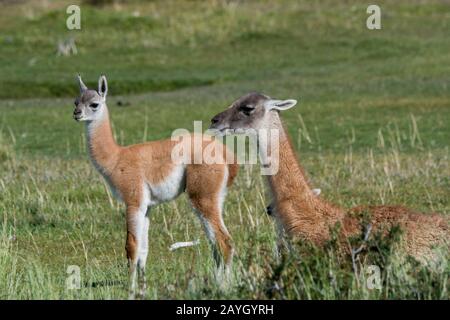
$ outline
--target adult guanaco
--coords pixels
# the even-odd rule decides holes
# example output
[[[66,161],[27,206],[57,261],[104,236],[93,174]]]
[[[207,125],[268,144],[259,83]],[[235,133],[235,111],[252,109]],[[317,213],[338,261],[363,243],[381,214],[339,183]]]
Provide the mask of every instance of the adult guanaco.
[[[407,254],[411,255],[424,262],[435,257],[433,248],[442,245],[447,246],[450,242],[450,233],[448,221],[444,215],[433,213],[428,214],[418,213],[402,206],[361,206],[348,210],[336,206],[315,195],[308,182],[291,144],[286,130],[282,123],[279,113],[296,106],[297,100],[276,100],[259,93],[250,93],[233,102],[227,109],[212,118],[210,128],[221,134],[251,132],[257,135],[258,144],[265,147],[260,148],[260,157],[263,164],[273,166],[279,170],[266,176],[273,198],[273,202],[269,208],[287,233],[289,235],[310,241],[321,246],[326,240],[330,239],[330,230],[338,221],[341,225],[342,235],[346,238],[361,232],[361,216],[368,214],[371,228],[373,232],[386,232],[396,224],[404,231],[401,243]],[[276,132],[279,138],[275,143],[267,137],[267,133],[273,130]]]

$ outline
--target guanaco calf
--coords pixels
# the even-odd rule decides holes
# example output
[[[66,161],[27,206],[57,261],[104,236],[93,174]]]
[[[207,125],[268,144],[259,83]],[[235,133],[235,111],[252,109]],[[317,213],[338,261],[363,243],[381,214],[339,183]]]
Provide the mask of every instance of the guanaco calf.
[[[80,96],[75,100],[74,120],[86,122],[88,152],[92,163],[109,185],[114,195],[126,204],[126,250],[130,271],[130,299],[135,296],[137,282],[139,286],[139,295],[144,295],[146,286],[145,268],[148,251],[149,208],[174,199],[185,190],[194,209],[197,213],[212,244],[214,256],[219,265],[223,261],[228,267],[232,261],[233,249],[230,236],[223,222],[222,209],[227,187],[231,185],[238,171],[238,166],[224,161],[217,164],[192,164],[175,162],[172,158],[172,149],[180,142],[169,139],[127,146],[119,146],[113,137],[106,100],[108,89],[107,80],[104,75],[99,78],[97,91],[88,89],[79,75]],[[199,142],[205,146],[220,143],[203,136],[188,135],[192,142]],[[224,158],[230,150],[222,148]],[[204,155],[196,155],[194,150],[192,157]]]
[[[318,245],[322,244],[330,238],[330,230],[338,221],[342,226],[341,230],[344,239],[361,231],[360,224],[362,214],[369,213],[370,224],[374,232],[386,232],[395,225],[399,225],[404,232],[401,243],[409,254],[423,261],[434,258],[432,247],[449,244],[449,225],[444,216],[436,213],[428,214],[422,214],[400,206],[362,206],[354,208],[348,211],[331,204],[314,194],[297,159],[285,129],[280,119],[279,112],[291,108],[296,105],[296,100],[275,100],[265,95],[257,93],[250,93],[240,98],[224,111],[211,118],[211,128],[222,134],[249,132],[256,132],[258,144],[266,146],[266,150],[260,150],[260,157],[263,164],[276,162],[277,172],[266,177],[273,197],[273,202],[269,208],[288,234],[303,239],[309,240]],[[267,133],[270,129],[278,132],[279,138],[276,145],[259,132]]]

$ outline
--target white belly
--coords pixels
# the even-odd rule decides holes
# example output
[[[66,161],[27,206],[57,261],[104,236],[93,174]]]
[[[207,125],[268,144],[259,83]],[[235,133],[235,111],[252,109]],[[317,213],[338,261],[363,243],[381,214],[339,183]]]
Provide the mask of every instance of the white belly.
[[[176,166],[168,177],[164,180],[158,184],[153,184],[147,183],[150,191],[150,201],[149,205],[155,205],[164,202],[172,200],[179,196],[185,189],[185,182],[186,178],[185,173],[186,171],[184,166]]]

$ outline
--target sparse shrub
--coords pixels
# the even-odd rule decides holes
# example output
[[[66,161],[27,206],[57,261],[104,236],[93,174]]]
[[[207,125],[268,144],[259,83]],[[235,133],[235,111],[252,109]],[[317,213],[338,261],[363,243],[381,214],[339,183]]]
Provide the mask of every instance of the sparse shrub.
[[[237,290],[243,295],[261,299],[350,299],[354,298],[379,299],[448,299],[449,268],[444,272],[434,272],[410,257],[403,257],[393,250],[397,245],[401,233],[398,228],[394,228],[387,236],[376,235],[367,242],[367,250],[362,251],[358,259],[357,270],[353,269],[351,256],[347,254],[340,254],[342,249],[337,241],[330,241],[323,249],[304,242],[293,243],[294,250],[282,254],[280,258],[266,256],[266,263],[263,276],[258,278],[256,274],[244,273],[241,283]],[[370,274],[366,273],[371,265],[380,269],[380,289],[376,288],[370,289],[368,283]],[[248,283],[257,284],[251,291]],[[248,265],[242,268],[248,270]]]

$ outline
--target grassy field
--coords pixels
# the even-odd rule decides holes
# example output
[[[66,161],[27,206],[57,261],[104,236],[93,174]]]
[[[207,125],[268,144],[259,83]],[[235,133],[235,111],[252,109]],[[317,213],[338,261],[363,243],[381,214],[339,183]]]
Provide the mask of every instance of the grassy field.
[[[117,140],[124,144],[169,137],[176,128],[193,129],[193,120],[207,121],[238,97],[254,89],[274,97],[299,99],[300,105],[282,115],[313,186],[321,188],[325,198],[345,207],[361,204],[401,204],[427,212],[435,211],[450,215],[450,168],[449,164],[450,120],[450,3],[443,1],[378,1],[382,11],[382,30],[369,30],[365,27],[367,3],[360,1],[212,1],[129,1],[98,7],[81,2],[82,30],[70,31],[65,28],[66,6],[77,1],[24,1],[17,4],[0,3],[0,299],[114,299],[127,297],[127,268],[125,256],[125,223],[123,205],[112,199],[104,183],[89,161],[86,152],[84,128],[72,119],[73,101],[78,92],[75,75],[80,72],[88,86],[95,86],[99,75],[107,74],[109,84],[109,107]],[[450,265],[439,272],[432,272],[414,264],[400,265],[389,251],[362,261],[358,272],[352,269],[351,262],[337,258],[332,244],[323,250],[304,245],[282,260],[277,259],[274,252],[276,237],[275,226],[263,209],[269,201],[263,180],[256,168],[242,167],[238,179],[229,192],[225,206],[225,222],[233,237],[236,249],[233,271],[234,278],[229,288],[218,287],[213,276],[213,263],[204,233],[184,197],[154,209],[151,216],[150,251],[147,267],[148,299],[260,298],[269,299],[449,299]],[[381,265],[382,290],[369,290],[365,284],[365,267],[371,264]],[[67,268],[70,264],[80,266],[83,287],[78,290],[66,290]],[[77,56],[56,56],[57,41],[74,37],[78,50]],[[200,239],[200,245],[171,252],[167,249],[173,242]]]

